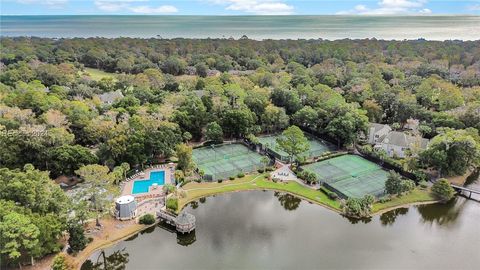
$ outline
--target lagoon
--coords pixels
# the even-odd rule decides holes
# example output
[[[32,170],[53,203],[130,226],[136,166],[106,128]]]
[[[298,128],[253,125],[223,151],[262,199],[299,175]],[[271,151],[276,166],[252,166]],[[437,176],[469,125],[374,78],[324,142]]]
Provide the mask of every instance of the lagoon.
[[[480,264],[479,248],[480,242],[479,226],[480,222],[480,206],[478,202],[458,197],[447,204],[424,205],[394,210],[362,221],[348,219],[319,205],[311,204],[286,194],[268,191],[252,191],[226,194],[206,198],[189,205],[186,210],[196,216],[197,226],[195,234],[186,236],[178,235],[160,226],[152,228],[91,256],[81,269],[103,269],[103,261],[110,267],[114,265],[128,269],[323,269],[471,269],[477,269]],[[472,187],[479,188],[478,180]],[[97,261],[102,266],[92,267]]]

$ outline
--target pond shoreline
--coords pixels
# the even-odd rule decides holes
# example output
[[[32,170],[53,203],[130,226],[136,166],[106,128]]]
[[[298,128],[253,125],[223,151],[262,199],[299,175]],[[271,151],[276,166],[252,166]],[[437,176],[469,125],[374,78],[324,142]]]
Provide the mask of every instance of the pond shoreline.
[[[234,182],[240,180],[238,179],[220,183],[216,182],[210,183],[195,183],[194,187],[190,188],[185,185],[187,194],[187,198],[183,199],[179,202],[179,212],[183,209],[190,203],[199,199],[219,195],[248,191],[266,191],[283,192],[291,195],[310,203],[321,206],[342,215],[342,212],[340,208],[336,208],[323,202],[320,200],[315,200],[293,191],[287,189],[287,187],[281,188],[286,184],[273,183],[279,186],[277,187],[259,186],[257,181],[265,180],[264,174],[252,175],[246,176],[244,180],[240,182]],[[122,241],[151,227],[158,225],[158,221],[153,224],[148,226],[142,225],[132,230],[125,228],[124,232],[119,232],[119,235],[112,239],[106,239],[95,244],[95,247],[88,249],[88,244],[86,249],[74,257],[70,256],[78,266],[77,269],[80,269],[81,265],[94,253],[99,250],[112,246]],[[370,217],[376,216],[400,208],[407,208],[411,206],[433,204],[438,203],[438,200],[433,199],[428,201],[409,202],[391,206],[391,207],[382,208],[376,211],[371,213]],[[198,190],[209,191],[198,195],[193,194],[191,197],[188,197],[188,191],[200,191]],[[226,189],[224,188],[238,187],[238,189]],[[207,184],[213,187],[203,187]],[[320,194],[322,192],[314,190]]]

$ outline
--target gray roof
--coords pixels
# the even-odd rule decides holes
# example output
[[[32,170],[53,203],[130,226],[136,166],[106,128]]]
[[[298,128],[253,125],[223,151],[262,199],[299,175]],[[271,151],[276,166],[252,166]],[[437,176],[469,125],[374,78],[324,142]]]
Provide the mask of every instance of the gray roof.
[[[104,103],[108,103],[110,104],[114,102],[119,99],[123,98],[124,96],[120,90],[116,90],[116,91],[104,93],[100,95],[99,94],[99,99]]]
[[[403,132],[393,131],[388,133],[388,135],[384,138],[382,143],[399,146],[401,147],[408,148],[414,145],[418,145],[420,148],[424,149],[427,147],[429,140],[424,138],[409,135]]]
[[[176,221],[176,223],[182,225],[186,225],[195,223],[196,217],[191,214],[186,212],[182,212],[181,214],[177,216]]]
[[[373,127],[374,128],[373,133],[376,133],[384,128],[392,129],[387,125],[375,123],[370,123],[370,127],[369,125],[370,131]]]

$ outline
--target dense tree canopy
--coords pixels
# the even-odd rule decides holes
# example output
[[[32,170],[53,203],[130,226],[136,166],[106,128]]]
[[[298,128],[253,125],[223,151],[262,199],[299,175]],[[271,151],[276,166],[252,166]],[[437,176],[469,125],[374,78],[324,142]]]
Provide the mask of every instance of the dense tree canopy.
[[[9,236],[1,241],[1,260],[15,263],[59,251],[58,239],[65,230],[67,205],[74,211],[77,224],[104,211],[128,170],[149,163],[171,158],[175,153],[180,159],[179,168],[189,171],[191,164],[189,143],[209,140],[220,142],[226,138],[253,138],[257,135],[280,132],[290,125],[295,125],[285,130],[278,144],[293,158],[309,148],[303,130],[333,138],[341,146],[356,145],[360,134],[366,133],[369,122],[388,124],[401,130],[411,118],[419,121],[418,132],[432,140],[428,148],[418,155],[410,155],[412,167],[435,168],[443,175],[464,174],[469,167],[479,166],[480,157],[480,41],[390,41],[370,39],[366,40],[287,40],[179,39],[91,38],[55,39],[28,37],[0,37],[0,172],[0,233]],[[49,179],[62,175],[77,174],[84,182],[83,200],[68,201],[63,192]],[[367,197],[362,199],[350,199],[345,206],[345,213],[359,217],[369,215],[373,198]],[[389,184],[389,193],[400,194],[412,186],[395,176]],[[177,209],[177,199],[169,201],[169,207]],[[79,234],[76,243],[82,248],[83,237]],[[179,180],[186,176],[183,172],[177,171]]]
[[[442,175],[462,175],[472,166],[478,166],[480,163],[480,137],[476,129],[471,128],[466,130],[456,130],[446,129],[440,134],[433,138],[427,150],[421,153],[422,160],[428,165],[438,169]]]
[[[67,211],[69,206],[67,197],[61,189],[48,177],[48,173],[34,169],[33,166],[28,164],[23,170],[16,169],[12,170],[5,168],[0,169],[0,234],[3,238],[0,242],[1,258],[9,264],[17,262],[19,263],[28,259],[38,258],[50,253],[59,251],[61,246],[58,241],[66,227]]]

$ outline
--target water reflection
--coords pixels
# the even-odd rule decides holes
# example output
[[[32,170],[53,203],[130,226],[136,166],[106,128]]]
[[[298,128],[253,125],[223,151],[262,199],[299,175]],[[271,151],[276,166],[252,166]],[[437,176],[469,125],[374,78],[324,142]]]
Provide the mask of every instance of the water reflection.
[[[126,266],[129,261],[129,254],[124,249],[113,252],[111,255],[107,256],[105,255],[105,251],[100,252],[95,262],[93,262],[89,259],[82,265],[81,270],[119,270],[126,269]]]
[[[407,214],[409,210],[409,208],[398,208],[382,214],[380,216],[380,221],[383,226],[389,226],[395,223],[396,220],[398,216]]]
[[[422,222],[427,224],[448,225],[453,225],[459,218],[464,208],[465,204],[467,204],[468,200],[464,198],[460,197],[456,197],[446,203],[441,203],[429,205],[423,205],[417,206],[417,209],[420,214],[422,218]]]
[[[192,232],[185,234],[177,233],[177,244],[181,245],[182,246],[188,246],[193,244],[196,240],[196,235],[195,231],[192,231]]]
[[[198,208],[199,204],[198,205],[198,201],[193,201],[188,205],[193,209],[194,209]]]
[[[372,220],[372,218],[371,217],[359,218],[350,217],[342,215],[342,216],[350,222],[350,224],[356,224],[360,223],[367,224],[371,222]]]
[[[301,202],[301,198],[300,200],[299,198],[287,193],[278,192],[274,192],[274,196],[277,197],[278,200],[284,209],[290,211],[296,210],[299,206]]]
[[[197,230],[191,234],[177,234],[172,226],[161,224],[105,250],[105,254],[99,253],[95,254],[83,265],[82,270],[99,269],[189,269],[316,269],[320,266],[325,269],[391,269],[393,264],[397,269],[476,269],[480,263],[477,246],[480,241],[478,230],[480,211],[478,203],[459,197],[444,205],[427,205],[393,210],[369,219],[349,219],[315,204],[302,203],[299,199],[284,193],[253,191],[211,197],[196,204],[190,204],[187,210],[197,216]]]

